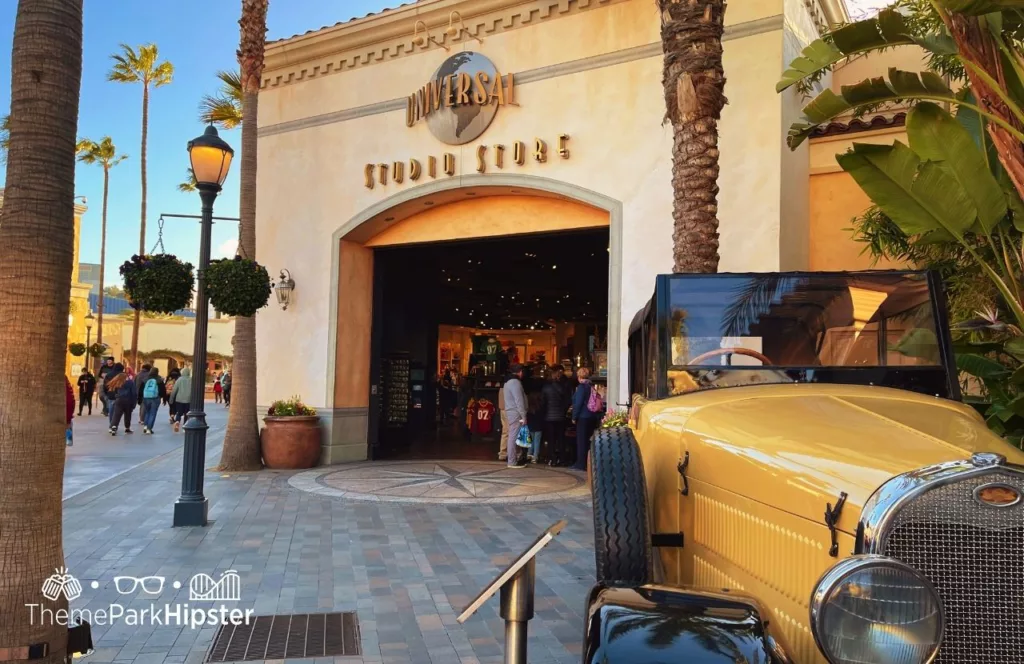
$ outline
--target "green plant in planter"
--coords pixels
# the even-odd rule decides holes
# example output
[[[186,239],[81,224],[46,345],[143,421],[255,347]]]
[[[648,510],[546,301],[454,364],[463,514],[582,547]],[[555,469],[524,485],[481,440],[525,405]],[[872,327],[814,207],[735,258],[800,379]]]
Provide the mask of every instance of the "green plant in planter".
[[[229,316],[251,317],[261,308],[267,305],[271,294],[270,277],[265,267],[254,261],[237,256],[233,259],[212,260],[205,274],[207,291],[212,306],[218,311]]]
[[[301,397],[295,396],[287,400],[278,400],[272,403],[268,411],[268,416],[279,417],[302,416],[316,416],[316,410],[303,404]]]
[[[89,348],[89,352],[92,357],[102,357],[107,353],[108,347],[106,344],[98,343],[93,343]]]
[[[86,344],[76,342],[69,344],[68,349],[71,355],[78,357],[84,355],[86,351]]]
[[[628,413],[624,410],[609,410],[608,412],[602,420],[600,426],[603,428],[613,428],[627,426],[628,424]]]
[[[158,254],[152,255],[134,256],[119,268],[124,281],[125,292],[132,307],[143,311],[163,313],[171,313],[188,307],[192,300],[194,277],[193,264],[182,261],[172,254]]]

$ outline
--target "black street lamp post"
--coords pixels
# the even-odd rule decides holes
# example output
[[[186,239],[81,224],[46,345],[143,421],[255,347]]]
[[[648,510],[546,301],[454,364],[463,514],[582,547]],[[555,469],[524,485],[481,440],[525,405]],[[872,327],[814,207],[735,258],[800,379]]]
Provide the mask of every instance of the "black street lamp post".
[[[218,136],[216,129],[211,125],[205,130],[204,134],[188,143],[191,165],[202,202],[200,255],[199,260],[195,310],[196,320],[193,357],[193,372],[188,419],[184,426],[185,431],[181,494],[174,505],[173,526],[206,526],[208,521],[208,501],[203,492],[207,424],[204,410],[207,356],[208,300],[206,295],[205,274],[210,261],[213,204],[227,175],[233,155],[233,149]]]
[[[85,368],[91,371],[90,355],[91,345],[91,332],[95,318],[89,310],[85,318],[85,324],[87,332]]]

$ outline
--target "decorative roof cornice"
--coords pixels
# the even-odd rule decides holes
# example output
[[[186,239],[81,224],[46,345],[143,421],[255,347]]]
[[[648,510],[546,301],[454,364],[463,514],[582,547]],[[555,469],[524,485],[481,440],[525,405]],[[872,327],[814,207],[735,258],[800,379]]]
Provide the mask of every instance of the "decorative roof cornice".
[[[265,73],[261,87],[265,89],[294,83],[385,61],[438,49],[437,45],[418,46],[413,43],[413,26],[416,21],[424,21],[432,38],[446,46],[465,43],[474,44],[466,35],[483,37],[533,25],[538,22],[630,0],[470,0],[420,0],[413,3],[280,41],[267,44]],[[453,40],[445,33],[451,11],[459,11],[466,30],[458,40]]]
[[[847,122],[833,122],[815,128],[810,135],[811,139],[843,135],[905,126],[907,112],[899,112],[891,116],[877,115],[867,119],[855,118]]]

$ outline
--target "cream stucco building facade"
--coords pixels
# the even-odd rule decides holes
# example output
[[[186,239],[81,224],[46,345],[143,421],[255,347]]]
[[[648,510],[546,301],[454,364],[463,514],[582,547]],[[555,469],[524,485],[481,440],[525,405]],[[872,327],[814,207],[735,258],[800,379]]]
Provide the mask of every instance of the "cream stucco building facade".
[[[574,228],[609,228],[608,387],[615,400],[626,401],[625,337],[631,318],[651,295],[655,275],[671,271],[671,127],[663,125],[662,64],[659,17],[653,0],[424,0],[269,44],[260,104],[257,228],[259,261],[274,271],[288,268],[297,286],[288,310],[272,307],[260,313],[257,336],[260,404],[297,394],[320,409],[324,424],[324,463],[366,459],[370,400],[370,356],[374,250],[382,246]],[[720,126],[721,271],[763,271],[860,267],[864,262],[842,231],[863,201],[814,142],[792,153],[785,145],[785,133],[803,105],[795,90],[779,96],[773,88],[786,64],[830,24],[847,20],[842,6],[831,0],[739,0],[728,5],[724,50],[728,102]],[[433,94],[449,93],[424,86],[446,59],[465,50],[485,55],[513,85],[489,86],[480,100],[498,109],[480,137],[461,145],[444,144],[417,115]],[[467,76],[467,99],[476,93],[478,82]],[[538,138],[546,149],[543,161],[535,158]],[[835,261],[822,258],[821,251],[837,253]]]

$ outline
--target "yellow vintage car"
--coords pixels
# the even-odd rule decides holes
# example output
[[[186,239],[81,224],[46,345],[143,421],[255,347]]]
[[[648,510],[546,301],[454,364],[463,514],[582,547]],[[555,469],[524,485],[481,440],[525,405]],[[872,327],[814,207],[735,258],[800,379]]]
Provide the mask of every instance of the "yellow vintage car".
[[[629,428],[599,429],[592,442],[591,461],[598,584],[589,598],[583,662],[646,664],[657,662],[829,662],[833,664],[972,664],[1024,662],[1024,453],[992,434],[976,411],[962,403],[940,281],[932,272],[874,272],[672,275],[658,277],[654,297],[632,322],[629,338],[631,401]]]

